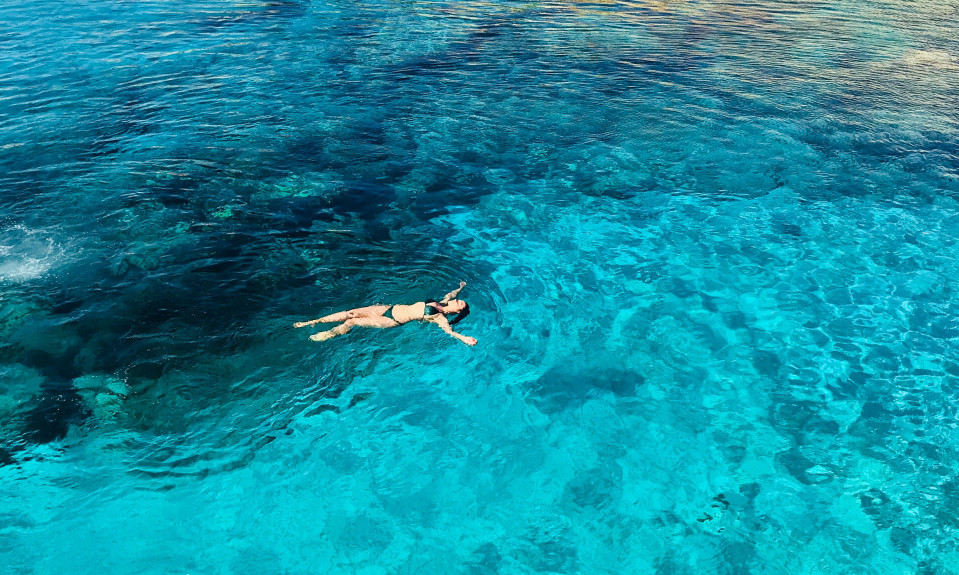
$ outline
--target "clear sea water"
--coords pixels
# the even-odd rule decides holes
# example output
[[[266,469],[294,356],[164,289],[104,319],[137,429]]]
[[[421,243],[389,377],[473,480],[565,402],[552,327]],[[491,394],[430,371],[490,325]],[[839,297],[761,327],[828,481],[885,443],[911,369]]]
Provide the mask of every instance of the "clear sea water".
[[[957,574],[959,566],[959,6],[955,1],[523,1],[6,0],[0,8],[0,572],[7,574],[645,574]],[[318,345],[291,324],[349,307],[438,297],[462,279],[473,313],[457,328],[480,341],[470,349],[429,325],[361,331]]]

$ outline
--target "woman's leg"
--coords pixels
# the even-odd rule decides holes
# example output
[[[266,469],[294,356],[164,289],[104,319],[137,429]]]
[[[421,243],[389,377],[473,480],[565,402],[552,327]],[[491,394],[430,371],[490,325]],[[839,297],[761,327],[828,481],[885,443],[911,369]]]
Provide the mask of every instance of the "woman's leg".
[[[382,305],[375,305],[334,313],[321,318],[303,322],[298,322],[293,325],[296,328],[304,327],[318,323],[337,323],[356,318],[375,317],[381,316],[392,306]]]
[[[361,318],[349,319],[340,325],[328,330],[311,335],[310,339],[314,341],[324,341],[340,335],[346,334],[355,326],[365,327],[386,328],[395,327],[402,324],[394,320],[386,317],[359,317]]]

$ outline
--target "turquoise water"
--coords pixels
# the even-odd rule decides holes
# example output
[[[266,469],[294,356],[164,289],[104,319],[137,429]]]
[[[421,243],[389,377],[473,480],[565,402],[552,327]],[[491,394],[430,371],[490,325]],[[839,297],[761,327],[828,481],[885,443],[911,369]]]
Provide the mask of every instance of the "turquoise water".
[[[13,574],[504,573],[782,573],[957,574],[959,566],[959,9],[954,2],[338,2],[258,1],[53,2],[12,0],[0,10],[0,571]],[[376,302],[410,302],[445,293],[463,279],[473,314],[456,328],[480,341],[470,349],[430,326],[361,331],[317,345],[293,322]]]

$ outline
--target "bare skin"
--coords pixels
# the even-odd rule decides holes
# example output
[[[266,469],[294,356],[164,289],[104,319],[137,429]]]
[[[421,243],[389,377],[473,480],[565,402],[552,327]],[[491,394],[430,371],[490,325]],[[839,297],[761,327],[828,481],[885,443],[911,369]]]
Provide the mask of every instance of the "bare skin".
[[[464,301],[455,298],[465,286],[466,282],[460,282],[459,287],[445,295],[440,302],[431,304],[429,309],[437,309],[441,312],[425,315],[425,302],[419,302],[409,305],[374,305],[338,312],[313,320],[295,323],[294,327],[299,328],[321,323],[341,323],[334,328],[311,335],[310,339],[314,341],[324,341],[349,332],[353,327],[392,328],[416,320],[435,324],[446,333],[467,345],[474,346],[478,341],[474,338],[454,332],[445,314],[462,312],[467,306]],[[391,318],[384,315],[390,309]]]

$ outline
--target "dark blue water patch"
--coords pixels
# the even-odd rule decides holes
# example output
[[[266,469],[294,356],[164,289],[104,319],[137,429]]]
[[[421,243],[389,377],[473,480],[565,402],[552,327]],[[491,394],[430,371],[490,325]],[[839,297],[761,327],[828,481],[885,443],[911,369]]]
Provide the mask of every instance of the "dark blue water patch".
[[[5,448],[0,445],[0,467],[11,465],[15,465],[16,461],[12,453]]]
[[[85,139],[89,144],[82,154],[83,159],[93,162],[104,160],[128,150],[131,142],[139,137],[158,132],[162,129],[157,123],[157,118],[166,110],[166,106],[145,99],[136,93],[98,113],[96,127]]]
[[[722,430],[715,430],[712,434],[713,439],[715,439],[715,443],[722,454],[724,459],[734,465],[739,464],[743,461],[748,453],[746,445],[742,443],[740,439]]]
[[[880,164],[884,162],[891,161],[903,157],[912,146],[910,142],[902,140],[897,134],[871,131],[855,133],[851,138],[851,151],[865,157],[873,159]]]
[[[356,181],[349,184],[346,192],[337,195],[329,207],[333,211],[338,214],[356,215],[368,221],[376,218],[385,211],[397,198],[396,192],[393,186],[375,181]]]
[[[420,82],[431,77],[441,79],[449,77],[452,72],[460,71],[467,66],[475,65],[479,60],[479,56],[473,50],[469,51],[426,55],[413,58],[384,70],[385,73],[396,76],[399,81],[410,81]]]
[[[323,403],[315,406],[303,412],[303,417],[311,417],[327,413],[339,415],[346,410],[351,409],[373,397],[373,394],[368,392],[363,392],[352,394],[348,402],[345,406],[336,405],[331,403]],[[321,397],[325,400],[336,400],[349,386],[348,380],[341,380],[338,385],[332,386],[323,390]]]
[[[937,502],[935,514],[939,522],[943,525],[947,525],[955,528],[959,526],[959,478],[952,477],[940,486],[940,496]]]
[[[30,212],[29,207],[35,203],[37,198],[41,198],[45,192],[49,190],[49,185],[39,181],[32,177],[13,173],[4,166],[3,154],[0,154],[0,210],[9,217]]]
[[[342,173],[350,179],[354,179],[371,165],[374,169],[378,168],[380,163],[395,157],[403,150],[391,147],[395,142],[389,139],[386,132],[386,121],[390,116],[388,107],[386,110],[378,109],[377,115],[359,119],[351,119],[335,141],[324,135],[301,135],[292,138],[283,144],[283,152],[276,157],[272,164],[279,173],[295,173],[299,170],[332,170]],[[403,175],[405,170],[396,170],[393,175]]]
[[[791,437],[796,445],[806,445],[815,435],[835,435],[839,431],[837,422],[826,419],[821,415],[824,405],[820,403],[809,401],[794,401],[788,392],[783,391],[775,395],[781,397],[781,402],[770,407],[770,422],[777,431]]]
[[[548,573],[572,573],[577,571],[580,563],[576,545],[569,533],[570,527],[563,517],[541,517],[522,534],[512,552],[513,558],[535,572]]]
[[[782,369],[782,360],[777,353],[759,349],[751,351],[752,362],[757,372],[764,376],[773,380],[777,380]]]
[[[174,209],[190,207],[203,198],[199,192],[207,185],[207,179],[200,175],[177,175],[160,181],[150,186],[147,196],[150,200],[159,202],[163,207]]]
[[[883,451],[890,436],[895,435],[895,429],[890,411],[879,401],[873,400],[863,404],[859,418],[848,427],[847,434],[852,438],[856,438],[851,442],[857,445],[862,452],[873,456],[882,461],[888,461],[891,457]]]
[[[825,198],[836,195],[853,198],[868,197],[887,198],[909,196],[920,202],[931,202],[940,196],[953,197],[955,187],[944,173],[943,166],[956,166],[953,156],[941,150],[939,146],[924,139],[906,140],[894,132],[884,137],[855,123],[848,126],[826,128],[818,127],[801,136],[801,141],[810,146],[825,160],[838,164],[829,176],[827,189],[810,189],[806,195],[810,198],[819,193]],[[896,185],[873,186],[868,174],[863,171],[870,169],[885,169],[896,179]]]
[[[721,315],[723,322],[729,329],[739,331],[749,331],[750,326],[745,313],[738,311],[726,311],[721,313]]]
[[[832,395],[833,399],[839,400],[848,399],[852,399],[858,397],[860,390],[868,377],[863,371],[855,369],[848,377],[842,377],[829,380],[825,385]]]
[[[67,434],[71,425],[78,424],[89,416],[89,412],[79,395],[73,387],[68,383],[54,384],[47,383],[44,387],[34,407],[27,412],[24,418],[24,425],[23,438],[30,442],[42,444],[49,443],[63,439]]]
[[[926,130],[921,132],[917,143],[921,145],[921,150],[925,153],[930,155],[929,159],[933,163],[947,167],[959,167],[959,142],[954,135],[946,132]],[[959,91],[957,91],[956,97],[959,98]]]
[[[473,206],[477,204],[486,196],[494,191],[494,187],[490,184],[477,173],[465,170],[444,170],[434,172],[423,193],[417,195],[409,204],[408,209],[421,220],[427,220],[451,213],[458,208]]]
[[[930,558],[925,558],[917,562],[916,575],[940,575],[943,573],[947,573],[953,568],[947,563],[950,559],[943,559],[939,557],[934,557]]]
[[[220,15],[208,15],[202,18],[197,24],[197,31],[202,34],[217,35],[223,33],[222,28],[226,27],[260,25],[269,25],[303,16],[306,12],[308,3],[297,0],[267,0],[251,4],[245,4],[243,10]]]
[[[592,369],[585,367],[590,362],[585,362],[583,367],[572,367],[577,362],[571,362],[567,365],[552,368],[530,386],[529,392],[532,402],[547,412],[555,412],[567,409],[576,409],[588,400],[601,394],[608,393],[625,397],[635,395],[637,388],[645,384],[645,378],[637,372],[609,367],[596,366]]]
[[[175,448],[176,440],[168,436],[168,443],[163,446],[147,446],[147,455],[136,461],[135,466],[127,470],[130,475],[137,476],[141,479],[149,479],[150,490],[167,491],[177,488],[177,479],[188,478],[202,479],[214,474],[227,473],[248,467],[260,449],[277,440],[277,435],[256,433],[233,444],[229,453],[223,453],[224,449],[215,447],[201,453],[185,456]],[[151,418],[146,423],[154,423]],[[142,424],[144,430],[150,429]]]
[[[870,517],[876,525],[878,529],[884,530],[889,528],[898,522],[902,513],[902,507],[881,490],[874,488],[861,492],[858,496],[862,510]]]
[[[613,200],[624,201],[630,200],[649,192],[653,192],[659,189],[659,183],[654,176],[646,176],[638,183],[634,185],[617,185],[611,186],[603,182],[597,182],[593,178],[589,178],[590,182],[580,187],[581,192],[585,195],[596,197],[601,197]]]
[[[584,508],[591,507],[600,510],[611,507],[613,502],[622,494],[622,467],[608,458],[604,458],[600,465],[590,469],[581,471],[568,482],[564,489],[563,499],[577,508]]]
[[[924,465],[930,472],[945,475],[949,475],[949,470],[938,462],[942,460],[942,450],[940,446],[923,441],[910,441],[905,450],[904,456],[911,460]],[[934,423],[934,421],[925,420],[918,425]]]
[[[31,144],[17,149],[11,153],[0,154],[0,206],[5,218],[31,218],[49,208],[58,204],[56,198],[62,191],[62,182],[71,177],[80,176],[91,167],[90,162],[81,160],[85,150],[85,145],[56,142],[48,145]]]
[[[786,220],[787,216],[778,214],[774,216],[773,225],[773,230],[778,237],[785,238],[793,237],[791,238],[802,239],[803,237],[803,229],[801,225]],[[780,184],[782,183],[777,183],[777,188]]]
[[[501,573],[503,557],[496,545],[490,541],[481,545],[474,550],[466,564],[467,573],[470,575],[495,575]]]
[[[938,317],[932,320],[928,334],[934,338],[945,341],[959,339],[959,318],[953,317]]]
[[[798,447],[793,447],[789,449],[781,452],[776,455],[776,462],[784,468],[786,472],[798,481],[806,485],[816,485],[828,482],[832,480],[832,475],[809,474],[809,470],[818,464],[805,456]]]
[[[56,381],[69,381],[81,374],[74,360],[80,349],[78,346],[73,346],[62,352],[51,352],[39,349],[21,349],[17,362],[37,370],[47,378]],[[51,330],[51,337],[56,337],[56,332]]]
[[[209,328],[208,337],[204,338],[204,351],[213,352],[237,351],[237,342],[226,328],[235,324],[241,324],[266,306],[268,295],[249,283],[246,278],[238,277],[232,280],[216,277],[209,277],[201,272],[188,275],[183,284],[171,285],[161,282],[151,282],[130,290],[124,299],[122,309],[124,316],[130,319],[130,330],[125,337],[131,341],[136,341],[138,336],[174,332],[178,327]],[[179,349],[191,357],[196,350],[196,344],[186,340],[173,339],[165,341],[164,347],[167,353]]]
[[[902,553],[911,556],[919,539],[920,534],[910,527],[906,527],[896,524],[891,526],[888,532],[890,540],[897,549]],[[917,570],[917,573],[923,573],[923,570]],[[938,571],[933,572],[938,574]]]
[[[905,356],[900,352],[895,351],[887,346],[879,344],[874,344],[869,347],[869,351],[863,359],[863,363],[864,367],[876,373],[895,373],[901,371],[908,371],[910,368],[908,356]]]
[[[698,321],[683,313],[679,318],[681,324],[687,333],[695,337],[698,342],[707,346],[711,353],[718,357],[725,352],[733,353],[729,348],[728,341],[709,324],[705,322]]]
[[[51,316],[50,337],[58,337],[57,325],[62,322],[75,332],[79,343],[57,352],[30,348],[16,339],[4,346],[4,355],[37,369],[49,379],[69,381],[87,371],[117,373],[133,365],[150,365],[174,349],[187,358],[196,353],[197,342],[174,337],[157,346],[152,335],[163,333],[183,333],[187,339],[206,326],[216,328],[200,345],[202,349],[236,351],[251,341],[249,336],[239,337],[229,327],[248,323],[251,316],[271,305],[271,287],[280,284],[290,287],[309,285],[310,279],[294,269],[282,267],[266,273],[261,258],[269,257],[269,247],[250,237],[245,245],[242,237],[209,241],[178,253],[164,274],[157,277],[144,273],[130,273],[110,281],[104,265],[82,268],[64,278],[63,287],[46,292],[42,298]]]

